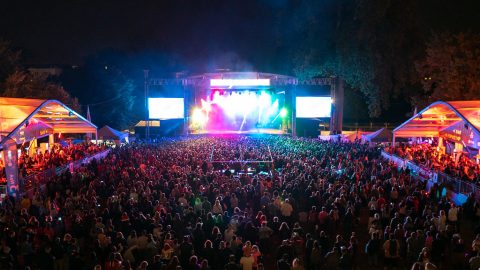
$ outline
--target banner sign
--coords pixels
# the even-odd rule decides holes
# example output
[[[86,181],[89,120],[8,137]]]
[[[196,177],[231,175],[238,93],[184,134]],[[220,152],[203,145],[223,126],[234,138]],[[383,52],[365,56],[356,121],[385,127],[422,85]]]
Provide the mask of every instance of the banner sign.
[[[16,141],[18,144],[22,143],[26,141],[29,141],[35,138],[39,138],[53,134],[53,129],[47,125],[41,122],[36,121],[38,122],[34,122],[30,123],[28,126],[22,126],[19,130],[19,131],[15,133],[13,137]]]
[[[421,167],[409,161],[406,162],[407,167],[411,170],[412,175],[418,178],[423,181],[427,181],[431,180],[433,181],[435,177],[434,176],[434,172],[428,169],[424,168]]]
[[[480,148],[480,134],[477,134],[470,125],[465,125],[464,121],[460,121],[447,128],[439,132],[441,136],[448,140],[458,143],[463,143],[467,146],[474,148]]]
[[[18,165],[17,146],[16,142],[10,138],[5,141],[3,145],[3,155],[5,163],[5,171],[7,182],[7,190],[8,194],[15,197],[19,190],[18,181]]]

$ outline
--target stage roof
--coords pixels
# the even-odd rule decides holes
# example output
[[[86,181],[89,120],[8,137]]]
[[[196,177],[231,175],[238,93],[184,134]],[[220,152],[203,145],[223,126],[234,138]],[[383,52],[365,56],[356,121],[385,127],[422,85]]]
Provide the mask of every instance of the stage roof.
[[[2,145],[7,137],[14,138],[18,143],[23,141],[28,140],[29,135],[36,137],[52,133],[95,133],[97,129],[95,125],[59,101],[55,100],[47,100],[20,98],[10,98],[0,97],[0,135],[2,139],[0,145]]]
[[[455,124],[462,122],[465,127],[469,127],[476,136],[480,136],[480,100],[473,101],[442,101],[434,102],[402,124],[393,131],[396,137],[430,137],[428,136],[438,137],[440,132],[441,131]]]
[[[250,79],[254,78],[259,79],[296,79],[295,77],[291,76],[270,73],[254,72],[218,72],[214,73],[205,73],[197,75],[193,75],[188,77],[190,79]]]

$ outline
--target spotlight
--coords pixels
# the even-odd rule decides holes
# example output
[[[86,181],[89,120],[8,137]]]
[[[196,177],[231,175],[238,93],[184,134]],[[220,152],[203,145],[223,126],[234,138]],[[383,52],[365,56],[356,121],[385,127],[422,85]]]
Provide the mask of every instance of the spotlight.
[[[194,108],[192,112],[192,121],[194,124],[202,126],[205,125],[208,120],[207,119],[205,115],[200,108]]]
[[[285,117],[287,116],[288,112],[289,111],[285,108],[282,108],[280,111],[280,117],[284,118]]]

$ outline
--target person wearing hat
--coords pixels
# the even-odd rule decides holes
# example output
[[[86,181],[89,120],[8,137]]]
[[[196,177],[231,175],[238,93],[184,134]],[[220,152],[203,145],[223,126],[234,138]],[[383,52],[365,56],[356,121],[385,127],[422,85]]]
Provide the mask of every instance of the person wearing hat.
[[[353,263],[352,261],[352,257],[348,250],[346,246],[342,246],[341,248],[340,267],[343,270],[351,270],[352,268]]]
[[[291,268],[289,261],[289,255],[286,253],[284,253],[281,259],[277,261],[277,269],[280,270],[290,270]]]
[[[258,231],[259,239],[260,243],[260,247],[264,252],[268,252],[270,249],[270,238],[273,233],[273,230],[266,224],[268,224],[267,221],[263,221]]]
[[[194,250],[193,246],[190,242],[189,236],[185,235],[187,236],[184,236],[183,241],[180,245],[179,249],[180,253],[179,259],[182,266],[187,266],[190,256],[192,256],[194,254]]]
[[[239,266],[236,262],[235,254],[234,256],[233,254],[229,256],[229,262],[225,265],[224,269],[227,270],[239,270]]]

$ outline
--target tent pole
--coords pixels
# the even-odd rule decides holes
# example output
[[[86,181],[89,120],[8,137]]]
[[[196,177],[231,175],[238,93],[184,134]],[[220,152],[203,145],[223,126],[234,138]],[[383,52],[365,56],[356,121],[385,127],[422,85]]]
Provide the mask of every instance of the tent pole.
[[[98,144],[98,131],[96,128],[95,133],[95,144],[99,145]]]

